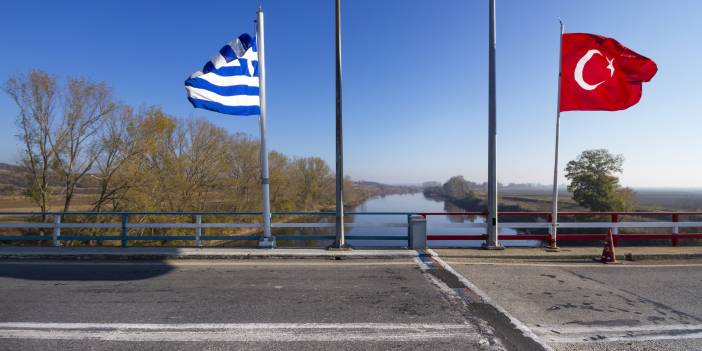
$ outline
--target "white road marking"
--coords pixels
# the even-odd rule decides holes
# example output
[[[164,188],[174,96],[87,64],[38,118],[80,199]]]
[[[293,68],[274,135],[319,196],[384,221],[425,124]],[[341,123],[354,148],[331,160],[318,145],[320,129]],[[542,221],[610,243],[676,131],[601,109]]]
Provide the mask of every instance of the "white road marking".
[[[419,266],[419,268],[424,272],[430,269],[429,265],[428,265],[424,262],[418,257],[416,257],[412,260]]]
[[[433,324],[363,323],[263,323],[217,324],[210,323],[194,324],[139,324],[117,323],[0,323],[0,339],[32,339],[77,340],[85,339],[111,341],[233,341],[242,342],[265,341],[285,342],[302,341],[388,341],[397,340],[406,341],[453,338],[479,340],[481,336],[474,326],[467,324]]]
[[[599,326],[587,327],[583,326],[571,327],[562,327],[558,326],[550,327],[533,327],[532,330],[548,342],[557,343],[575,343],[598,342],[633,341],[669,340],[676,339],[702,339],[702,325],[682,324],[676,325],[656,325],[634,326]]]
[[[482,262],[474,261],[446,261],[446,263],[456,265],[482,265],[505,266],[518,266],[541,267],[575,267],[598,268],[660,268],[691,267],[702,267],[702,264],[620,264],[616,265],[596,263],[597,262],[589,263],[574,263],[570,262],[554,263],[529,263],[507,262],[490,262],[480,261]]]
[[[466,287],[481,298],[483,303],[490,305],[503,315],[509,319],[513,326],[517,329],[526,337],[531,339],[542,347],[545,351],[552,351],[553,349],[548,345],[524,323],[512,315],[505,309],[492,300],[489,296],[474,284],[444,261],[439,256],[433,256],[434,261],[447,271],[452,274]]]

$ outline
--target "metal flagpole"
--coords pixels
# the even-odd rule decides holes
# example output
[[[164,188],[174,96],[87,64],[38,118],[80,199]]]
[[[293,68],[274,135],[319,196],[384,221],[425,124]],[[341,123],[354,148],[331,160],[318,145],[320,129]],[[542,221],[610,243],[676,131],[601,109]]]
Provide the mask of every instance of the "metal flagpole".
[[[336,239],[332,247],[335,248],[343,248],[347,246],[344,233],[344,219],[343,196],[343,160],[342,97],[341,45],[340,0],[336,0],[336,4],[335,8],[336,14],[336,24],[335,28],[336,34],[336,123]]]
[[[551,239],[548,248],[552,250],[558,250],[557,244],[558,210],[558,170],[559,148],[560,118],[560,106],[561,86],[562,64],[562,36],[564,32],[564,27],[563,22],[559,20],[560,25],[559,48],[559,64],[558,83],[557,104],[556,125],[555,148],[554,166],[553,187],[552,212],[551,216],[552,218],[550,230],[551,234]]]
[[[271,233],[270,193],[269,192],[269,177],[268,156],[266,144],[266,99],[265,76],[265,57],[264,34],[264,16],[262,8],[260,6],[257,12],[257,32],[256,43],[258,51],[259,84],[260,108],[260,147],[261,169],[262,198],[263,204],[263,235],[259,241],[259,247],[270,248],[275,248],[275,239]]]
[[[499,243],[498,235],[499,231],[498,226],[498,217],[496,163],[496,74],[495,53],[496,49],[495,26],[495,0],[489,0],[489,139],[489,150],[488,161],[489,165],[488,172],[488,216],[486,220],[488,238],[483,247],[489,249],[500,249],[503,247]]]

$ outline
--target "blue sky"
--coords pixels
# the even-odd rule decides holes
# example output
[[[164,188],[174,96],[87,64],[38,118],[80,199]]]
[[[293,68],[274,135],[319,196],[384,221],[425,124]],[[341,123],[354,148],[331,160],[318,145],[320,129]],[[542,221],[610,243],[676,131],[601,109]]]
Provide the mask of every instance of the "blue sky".
[[[648,0],[535,1],[497,0],[498,179],[502,182],[551,182],[554,139],[558,53],[558,17],[564,20],[567,32],[588,32],[613,37],[626,46],[656,61],[660,72],[645,86],[641,103],[622,112],[568,112],[561,116],[561,169],[583,149],[604,148],[626,156],[622,184],[638,187],[702,187],[702,121],[700,117],[702,81],[699,58],[702,53],[702,1],[692,0],[671,2]],[[344,0],[342,6],[344,89],[345,172],[354,178],[395,183],[413,183],[428,180],[443,181],[456,173],[481,182],[487,178],[487,0]],[[171,114],[185,118],[203,117],[232,132],[258,133],[257,117],[230,117],[192,108],[185,96],[183,80],[203,65],[221,46],[243,32],[252,32],[258,0],[237,0],[205,5],[190,1],[4,1],[0,16],[0,81],[37,67],[60,77],[81,76],[109,83],[120,100],[135,106],[158,105]],[[334,166],[334,0],[264,0],[268,81],[269,147],[293,156],[320,156]],[[5,93],[0,94],[0,162],[15,162],[18,148],[14,122],[17,110]]]

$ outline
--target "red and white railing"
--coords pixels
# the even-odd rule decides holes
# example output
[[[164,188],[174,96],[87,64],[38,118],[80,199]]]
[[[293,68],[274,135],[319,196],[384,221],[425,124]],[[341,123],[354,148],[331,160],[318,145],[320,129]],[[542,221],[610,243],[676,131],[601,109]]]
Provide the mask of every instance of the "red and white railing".
[[[559,212],[557,224],[557,241],[594,241],[605,240],[608,229],[612,230],[615,243],[622,240],[670,240],[673,246],[677,245],[679,239],[702,239],[702,212]],[[486,223],[442,223],[432,224],[429,219],[434,216],[472,216],[486,218],[487,212],[433,212],[418,214],[428,219],[427,230],[427,240],[432,241],[446,240],[455,241],[483,241],[487,240]],[[499,234],[499,240],[539,240],[549,243],[553,241],[550,233],[552,226],[552,217],[550,212],[498,212],[499,227],[517,230],[543,229],[548,232],[540,234],[529,233],[519,234]],[[483,233],[467,233],[463,234],[447,233],[442,233],[440,228],[464,228],[470,230],[476,228],[484,229]],[[684,228],[694,228],[694,230],[680,231]],[[584,229],[592,229],[591,233]],[[650,229],[657,229],[653,233]],[[527,217],[532,221],[526,221]]]

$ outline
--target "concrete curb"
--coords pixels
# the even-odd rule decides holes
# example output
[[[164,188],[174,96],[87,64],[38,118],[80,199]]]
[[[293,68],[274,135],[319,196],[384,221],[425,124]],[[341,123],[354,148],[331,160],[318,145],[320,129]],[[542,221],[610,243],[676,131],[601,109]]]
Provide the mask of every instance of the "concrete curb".
[[[166,249],[118,248],[114,249],[108,248],[93,248],[89,249],[79,248],[0,248],[0,260],[6,260],[10,259],[17,260],[33,259],[52,260],[155,260],[178,259],[207,260],[235,260],[258,259],[318,259],[335,260],[358,259],[400,259],[417,257],[417,252],[413,250],[363,250],[341,251],[329,251],[322,249],[190,249],[182,249],[170,248]]]

